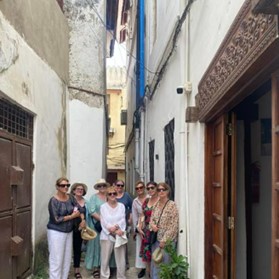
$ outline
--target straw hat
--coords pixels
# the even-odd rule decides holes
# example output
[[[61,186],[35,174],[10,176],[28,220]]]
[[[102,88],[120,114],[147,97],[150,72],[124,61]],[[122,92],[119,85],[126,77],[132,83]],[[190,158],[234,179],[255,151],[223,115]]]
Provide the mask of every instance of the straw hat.
[[[81,238],[85,240],[91,240],[95,238],[96,238],[97,234],[94,230],[87,226],[85,227],[87,228],[83,228],[81,231]]]
[[[98,185],[102,184],[106,184],[108,188],[110,185],[107,181],[106,183],[106,180],[102,178],[98,180],[94,186],[94,189],[98,190]]]
[[[153,260],[155,264],[160,264],[162,262],[163,258],[163,250],[159,247],[157,247],[152,254],[152,260]]]
[[[74,183],[71,187],[70,193],[73,194],[75,193],[73,193],[75,189],[79,186],[82,186],[84,190],[83,192],[83,196],[86,194],[88,189],[86,184],[77,182],[78,183]]]

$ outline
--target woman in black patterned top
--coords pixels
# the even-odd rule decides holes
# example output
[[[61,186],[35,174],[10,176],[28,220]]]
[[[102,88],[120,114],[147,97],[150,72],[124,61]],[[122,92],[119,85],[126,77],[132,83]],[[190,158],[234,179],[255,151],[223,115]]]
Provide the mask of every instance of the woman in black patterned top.
[[[49,279],[67,279],[69,274],[72,252],[72,241],[73,233],[74,219],[81,216],[80,211],[80,207],[75,199],[71,198],[67,193],[70,186],[69,179],[62,177],[56,180],[56,188],[57,192],[50,200],[48,205],[49,215],[49,221],[47,225],[47,232],[49,251]]]

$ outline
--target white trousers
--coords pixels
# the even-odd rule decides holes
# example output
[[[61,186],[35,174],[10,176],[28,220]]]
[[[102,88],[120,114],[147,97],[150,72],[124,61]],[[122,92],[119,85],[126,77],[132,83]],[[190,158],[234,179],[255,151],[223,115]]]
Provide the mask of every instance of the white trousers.
[[[49,279],[67,279],[69,274],[71,262],[72,252],[72,232],[68,233],[61,232],[53,230],[47,230],[47,234],[49,251]]]
[[[109,263],[110,259],[113,249],[114,249],[114,252],[117,269],[117,279],[126,279],[126,274],[125,276],[126,270],[125,250],[126,245],[123,245],[117,248],[114,248],[115,243],[109,240],[102,240],[100,241],[101,245],[101,279],[109,279],[110,277],[110,272]]]
[[[142,269],[146,268],[146,264],[139,255],[140,255],[140,251],[141,245],[142,240],[140,235],[141,234],[137,233],[136,238],[136,249],[135,266],[136,268],[140,268]]]

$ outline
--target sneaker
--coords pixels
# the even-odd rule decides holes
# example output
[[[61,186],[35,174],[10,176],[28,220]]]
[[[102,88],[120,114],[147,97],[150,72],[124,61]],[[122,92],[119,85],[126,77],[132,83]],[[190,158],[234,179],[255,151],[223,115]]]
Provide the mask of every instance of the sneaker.
[[[147,269],[142,269],[138,274],[138,278],[141,278],[145,276],[146,270]]]

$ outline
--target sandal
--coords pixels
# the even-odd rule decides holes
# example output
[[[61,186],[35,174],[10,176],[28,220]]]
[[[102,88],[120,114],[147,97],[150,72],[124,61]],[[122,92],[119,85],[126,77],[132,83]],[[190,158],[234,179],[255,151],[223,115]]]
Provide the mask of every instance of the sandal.
[[[100,278],[100,271],[99,270],[95,270],[93,273],[93,277],[96,278]]]
[[[80,273],[78,272],[74,274],[75,278],[77,279],[81,279],[82,277]]]

